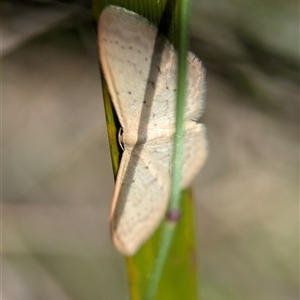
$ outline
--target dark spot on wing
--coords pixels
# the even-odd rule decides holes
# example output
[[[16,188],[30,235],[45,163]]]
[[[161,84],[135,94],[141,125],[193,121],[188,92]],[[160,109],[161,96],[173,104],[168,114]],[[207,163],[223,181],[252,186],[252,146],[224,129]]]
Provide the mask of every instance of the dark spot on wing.
[[[155,84],[154,81],[149,81],[149,84],[154,88],[155,88]]]

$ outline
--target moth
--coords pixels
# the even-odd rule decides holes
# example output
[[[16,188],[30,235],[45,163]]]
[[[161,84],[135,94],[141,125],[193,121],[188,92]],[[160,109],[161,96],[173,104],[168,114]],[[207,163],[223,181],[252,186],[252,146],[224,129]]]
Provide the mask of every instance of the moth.
[[[103,11],[99,19],[98,28],[98,34],[99,52],[101,67],[108,86],[109,92],[122,129],[119,135],[119,141],[124,149],[116,180],[111,207],[110,218],[110,226],[113,243],[120,252],[127,256],[133,255],[158,226],[166,211],[169,199],[173,141],[175,130],[175,120],[177,77],[177,54],[171,43],[146,19],[135,13],[116,6],[108,6]],[[188,64],[186,102],[184,117],[183,159],[181,182],[181,188],[185,188],[190,185],[204,163],[207,153],[207,148],[205,128],[199,121],[203,111],[205,87],[205,71],[201,63],[193,53],[189,52],[187,58]]]

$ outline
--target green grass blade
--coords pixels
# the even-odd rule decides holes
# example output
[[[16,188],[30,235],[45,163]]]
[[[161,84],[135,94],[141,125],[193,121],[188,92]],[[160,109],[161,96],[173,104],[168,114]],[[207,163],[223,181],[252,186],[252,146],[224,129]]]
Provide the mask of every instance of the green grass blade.
[[[159,281],[155,300],[176,299],[187,299],[194,300],[199,299],[197,295],[197,279],[194,224],[193,203],[190,191],[184,191],[181,195],[181,201],[176,201],[177,204],[172,204],[172,208],[178,208],[179,202],[182,215],[176,227],[176,231],[171,241],[170,251],[165,251],[168,253],[161,276]],[[183,25],[179,23],[180,5],[180,1],[135,0],[131,1],[100,1],[94,0],[93,5],[93,12],[97,21],[102,9],[107,5],[116,5],[124,7],[146,17],[151,23],[155,24],[164,35],[179,49],[181,44],[179,34],[185,35],[186,40],[187,34],[175,30]],[[150,277],[160,244],[161,226],[155,233],[141,248],[135,256],[126,258],[126,263],[129,286],[130,300],[141,300],[146,291]],[[117,140],[117,134],[119,126],[115,112],[109,99],[109,96],[105,82],[103,82],[103,90],[108,132],[114,173],[116,174],[121,153]],[[186,58],[186,49],[178,55]],[[179,97],[184,99],[184,90],[179,87],[183,92]],[[185,30],[187,30],[188,22],[185,22]],[[177,112],[182,113],[182,109],[180,107]],[[181,78],[179,81],[185,83],[185,80]],[[178,194],[178,190],[172,193]]]
[[[183,151],[184,117],[186,88],[187,62],[188,45],[187,44],[190,2],[189,0],[181,0],[179,3],[179,24],[178,57],[177,97],[176,102],[176,129],[173,148],[173,159],[171,183],[170,201],[167,214],[162,228],[161,239],[158,252],[150,278],[146,294],[143,300],[151,300],[154,298],[164,265],[168,255],[173,238],[180,213],[180,188]]]

